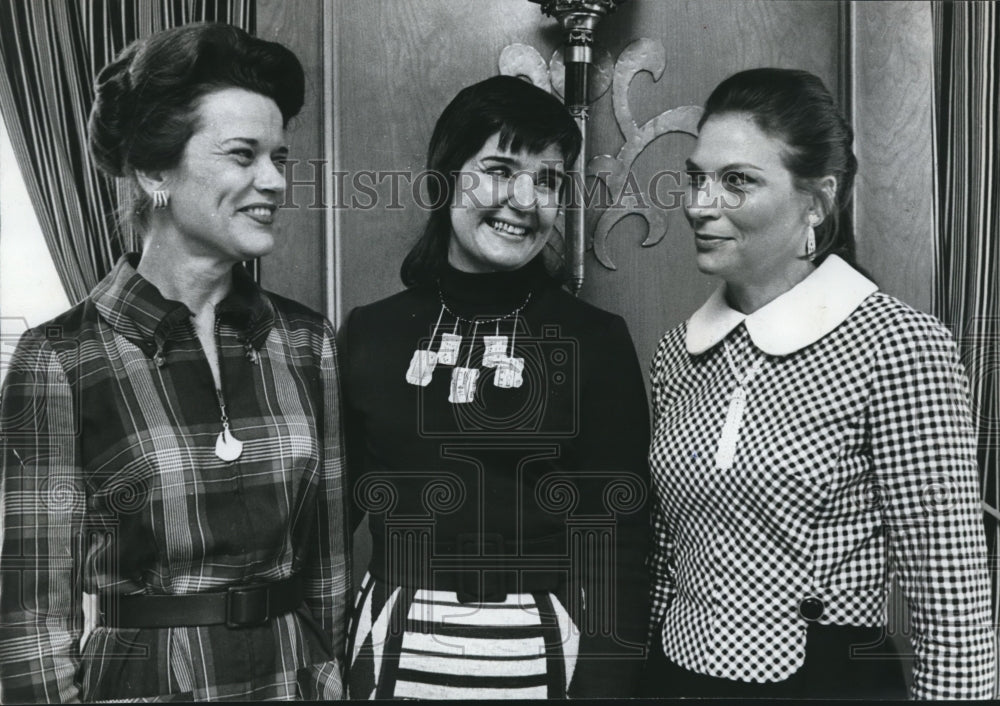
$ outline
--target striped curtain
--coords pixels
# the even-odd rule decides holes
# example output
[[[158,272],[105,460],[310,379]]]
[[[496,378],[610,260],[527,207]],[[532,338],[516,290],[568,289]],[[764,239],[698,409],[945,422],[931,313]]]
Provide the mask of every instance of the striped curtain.
[[[113,181],[102,176],[88,159],[86,125],[93,98],[93,82],[99,70],[130,42],[167,27],[198,21],[225,22],[255,32],[255,0],[0,0],[0,108],[34,209],[63,286],[71,302],[80,301],[110,269],[123,252],[138,249],[137,237],[126,226],[118,227],[118,207],[122,195]]]
[[[1000,5],[984,2],[946,2],[933,5],[935,30],[938,185],[938,236],[936,247],[934,313],[954,329],[969,374],[979,436],[979,459],[983,480],[983,501],[994,581],[993,625],[1000,625],[997,554],[1000,549],[1000,331],[1000,119]]]

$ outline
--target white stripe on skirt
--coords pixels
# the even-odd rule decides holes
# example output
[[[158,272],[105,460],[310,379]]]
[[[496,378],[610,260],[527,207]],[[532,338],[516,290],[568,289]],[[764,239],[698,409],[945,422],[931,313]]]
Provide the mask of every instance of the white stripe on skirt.
[[[460,604],[454,592],[392,587],[384,607],[372,620],[374,578],[365,574],[352,629],[351,670],[360,668],[359,662],[370,661],[374,684],[349,677],[350,698],[373,698],[378,691],[379,696],[436,699],[475,699],[548,698],[552,655],[561,652],[565,684],[559,685],[567,690],[576,665],[580,634],[561,602],[552,594],[540,594],[539,600],[550,603],[554,622],[545,623],[543,614],[533,594],[509,594],[503,603]],[[400,600],[410,600],[404,624],[390,635],[390,620],[401,621],[393,612]],[[552,643],[546,648],[546,637],[559,642],[560,650],[554,653]]]

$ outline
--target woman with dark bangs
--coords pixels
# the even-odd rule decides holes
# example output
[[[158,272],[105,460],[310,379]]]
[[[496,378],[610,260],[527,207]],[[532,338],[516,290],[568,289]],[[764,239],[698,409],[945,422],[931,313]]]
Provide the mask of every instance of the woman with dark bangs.
[[[568,184],[567,170],[579,153],[581,137],[573,120],[556,98],[520,79],[496,76],[461,90],[438,120],[429,147],[431,213],[425,232],[404,261],[401,274],[407,291],[353,311],[346,328],[344,367],[349,470],[359,514],[368,511],[374,550],[357,601],[349,638],[349,695],[353,698],[548,698],[631,695],[642,664],[647,598],[643,560],[647,545],[648,415],[640,368],[624,320],[568,295],[546,253]]]

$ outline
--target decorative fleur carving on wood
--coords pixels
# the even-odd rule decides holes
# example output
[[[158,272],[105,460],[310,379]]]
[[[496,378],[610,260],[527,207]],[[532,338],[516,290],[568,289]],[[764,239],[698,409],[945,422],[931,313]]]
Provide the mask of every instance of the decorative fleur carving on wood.
[[[605,182],[611,194],[622,194],[631,168],[643,151],[657,138],[670,133],[683,133],[693,136],[697,135],[697,123],[702,113],[700,106],[682,106],[666,110],[640,126],[636,124],[629,105],[628,96],[629,88],[636,75],[643,71],[649,72],[657,83],[662,76],[666,65],[665,51],[661,41],[643,38],[631,43],[621,54],[615,64],[612,93],[615,118],[625,141],[616,156],[596,155],[588,163],[586,173]],[[645,248],[654,246],[663,239],[667,231],[667,210],[645,207],[640,209],[638,196],[630,194],[623,197],[615,208],[606,209],[597,220],[594,228],[593,247],[596,259],[608,269],[617,269],[608,254],[607,242],[611,229],[626,216],[634,214],[641,216],[647,222],[647,234],[642,244]]]
[[[636,76],[643,71],[650,73],[655,83],[660,80],[666,67],[666,55],[662,42],[642,37],[629,44],[614,63],[613,70],[608,52],[595,52],[595,63],[591,73],[591,98],[596,103],[611,87],[614,114],[624,142],[616,155],[596,155],[587,162],[585,177],[602,181],[612,195],[623,195],[615,200],[614,206],[603,211],[594,225],[592,243],[595,258],[605,267],[612,270],[617,269],[608,252],[608,236],[615,225],[629,215],[639,215],[647,223],[647,233],[642,243],[642,247],[652,247],[662,241],[668,230],[666,210],[649,206],[651,200],[640,190],[641,198],[631,188],[629,194],[625,192],[632,166],[648,146],[659,137],[673,132],[697,136],[697,124],[703,110],[698,106],[681,106],[666,110],[641,125],[637,124],[632,114],[628,99],[630,85]],[[506,46],[500,55],[499,66],[501,74],[525,77],[541,88],[562,96],[564,73],[561,49],[555,52],[550,62],[546,62],[535,48],[521,44]]]
[[[498,63],[500,74],[527,78],[535,85],[562,98],[564,93],[565,71],[562,48],[556,49],[548,63],[534,47],[518,43],[509,45],[502,50]],[[589,95],[592,103],[597,101],[608,91],[612,82],[613,64],[610,54],[605,50],[595,49],[594,54],[595,60],[590,72],[589,85]]]

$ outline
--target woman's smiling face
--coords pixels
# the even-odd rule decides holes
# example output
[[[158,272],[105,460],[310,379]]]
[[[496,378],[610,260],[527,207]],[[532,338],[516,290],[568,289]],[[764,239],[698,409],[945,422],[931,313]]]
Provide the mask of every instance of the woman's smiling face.
[[[704,273],[718,276],[731,284],[755,286],[782,280],[790,270],[800,265],[805,254],[806,230],[813,197],[797,188],[793,176],[783,163],[783,154],[789,149],[785,142],[762,131],[748,114],[724,113],[710,118],[702,127],[694,152],[688,162],[691,187],[684,211],[695,233],[698,268]]]
[[[525,151],[514,152],[499,147],[499,132],[489,137],[477,153],[467,160],[456,177],[455,193],[450,212],[452,229],[448,251],[448,261],[454,268],[468,272],[488,272],[518,269],[529,262],[543,249],[551,234],[559,211],[560,188],[565,177],[563,156],[557,146],[552,145],[537,153]]]
[[[169,211],[173,225],[189,253],[233,263],[266,255],[274,246],[276,213],[282,202],[285,189],[283,163],[288,153],[280,111],[273,99],[240,88],[225,88],[207,94],[197,103],[198,127],[187,143],[178,167],[165,172],[166,186],[170,191]]]

